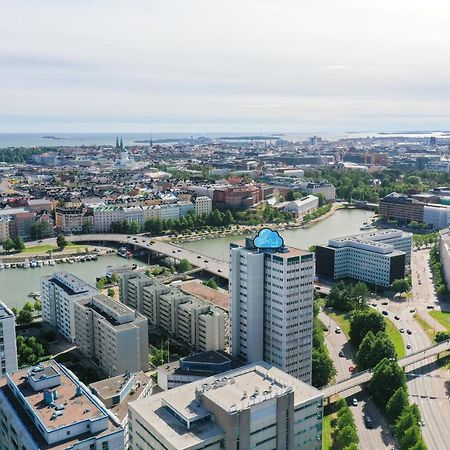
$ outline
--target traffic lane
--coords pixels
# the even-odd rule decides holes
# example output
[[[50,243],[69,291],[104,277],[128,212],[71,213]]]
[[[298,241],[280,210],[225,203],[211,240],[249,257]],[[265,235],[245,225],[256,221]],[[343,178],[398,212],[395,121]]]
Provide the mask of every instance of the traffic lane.
[[[386,422],[376,406],[366,393],[363,391],[349,398],[349,404],[354,416],[356,426],[360,442],[359,447],[365,450],[394,449],[395,447],[395,441],[389,430],[389,426]],[[371,429],[367,428],[363,419],[369,415],[373,422],[373,428]],[[357,400],[356,406],[353,406],[353,399]]]
[[[335,382],[339,382],[351,376],[349,368],[354,366],[353,357],[350,345],[344,333],[335,333],[338,326],[335,321],[334,321],[322,311],[321,311],[318,316],[322,323],[328,327],[328,331],[325,334],[325,340],[336,370]],[[338,356],[341,351],[343,356]]]
[[[408,374],[408,389],[410,401],[416,403],[419,407],[424,425],[422,428],[422,434],[429,450],[438,450],[450,448],[449,441],[450,432],[447,431],[450,421],[450,402],[448,397],[450,378],[449,372],[438,367],[434,362],[428,366],[422,367],[417,367]]]

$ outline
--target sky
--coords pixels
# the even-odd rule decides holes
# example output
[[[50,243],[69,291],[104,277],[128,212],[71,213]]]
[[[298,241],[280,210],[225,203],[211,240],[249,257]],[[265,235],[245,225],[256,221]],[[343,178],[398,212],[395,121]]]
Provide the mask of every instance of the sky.
[[[0,132],[39,132],[43,131],[116,132],[246,131],[251,132],[450,130],[450,3],[444,0],[236,0],[15,0],[2,3],[2,25],[0,29]]]

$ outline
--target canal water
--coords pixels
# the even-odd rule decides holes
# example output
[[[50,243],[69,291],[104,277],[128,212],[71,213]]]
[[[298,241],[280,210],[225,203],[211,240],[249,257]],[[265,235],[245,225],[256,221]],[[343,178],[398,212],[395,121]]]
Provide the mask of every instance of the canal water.
[[[375,214],[371,211],[355,209],[349,209],[347,210],[338,210],[331,216],[305,229],[296,229],[281,231],[280,233],[285,241],[286,245],[302,249],[306,249],[313,245],[322,244],[326,244],[329,239],[359,233],[369,232],[374,230],[360,231],[360,226]],[[226,237],[206,240],[202,240],[180,244],[183,247],[207,256],[212,257],[226,261],[229,255],[229,243],[238,240],[242,240],[244,236],[228,236]]]
[[[28,293],[40,291],[40,277],[61,270],[70,272],[91,284],[95,284],[96,278],[105,275],[108,266],[116,266],[130,265],[134,263],[140,265],[144,263],[135,259],[126,260],[115,255],[100,256],[97,261],[59,264],[53,267],[47,266],[36,268],[23,269],[21,268],[0,270],[0,300],[12,307],[21,307],[29,300]],[[306,249],[312,245],[327,243],[328,239],[362,232],[359,227],[374,214],[370,211],[351,209],[353,210],[338,210],[333,215],[322,221],[305,229],[288,230],[280,232],[288,246]],[[226,237],[180,244],[184,247],[204,255],[228,261],[229,243],[238,240],[242,240],[243,236],[230,236]]]
[[[90,284],[95,285],[97,277],[105,276],[108,265],[109,266],[117,267],[125,265],[130,266],[134,263],[143,266],[142,262],[135,259],[124,259],[114,254],[99,257],[96,261],[78,262],[71,264],[67,263],[63,263],[52,266],[46,266],[26,269],[20,268],[0,270],[0,300],[9,306],[20,308],[28,301],[33,300],[28,297],[29,292],[35,292],[40,291],[40,277],[59,271],[66,271],[72,273]]]

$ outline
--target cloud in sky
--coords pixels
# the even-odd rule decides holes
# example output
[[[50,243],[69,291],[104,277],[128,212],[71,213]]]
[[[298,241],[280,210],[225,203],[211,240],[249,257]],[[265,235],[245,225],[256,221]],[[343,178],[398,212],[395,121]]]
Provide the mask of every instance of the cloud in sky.
[[[450,120],[450,62],[447,57],[450,49],[450,31],[446,23],[450,12],[450,4],[443,0],[436,0],[432,6],[421,0],[314,0],[130,0],[126,2],[115,0],[16,0],[3,5],[0,33],[0,131],[114,131],[118,129],[133,131],[340,131],[353,129],[378,130],[447,128]]]

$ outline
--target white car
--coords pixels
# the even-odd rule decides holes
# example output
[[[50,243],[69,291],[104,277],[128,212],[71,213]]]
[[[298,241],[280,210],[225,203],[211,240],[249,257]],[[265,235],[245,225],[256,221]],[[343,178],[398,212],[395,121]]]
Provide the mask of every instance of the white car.
[[[338,326],[335,330],[336,335],[337,334],[340,334],[341,332],[341,328],[339,327]]]
[[[352,402],[353,406],[357,406],[358,402],[356,398],[353,398]]]

